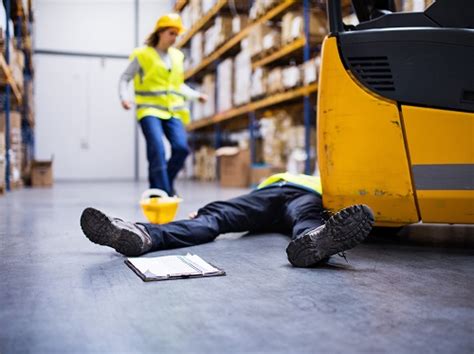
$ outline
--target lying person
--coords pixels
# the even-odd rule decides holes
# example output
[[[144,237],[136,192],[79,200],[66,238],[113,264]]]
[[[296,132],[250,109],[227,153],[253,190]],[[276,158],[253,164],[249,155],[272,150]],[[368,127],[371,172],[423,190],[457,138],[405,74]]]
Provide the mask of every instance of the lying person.
[[[321,183],[319,177],[282,173],[271,176],[250,193],[225,201],[215,201],[198,210],[194,218],[187,220],[181,220],[160,225],[138,222],[134,223],[108,216],[95,208],[86,208],[81,215],[80,223],[84,233],[92,242],[113,248],[118,252],[126,256],[136,256],[155,251],[196,245],[212,241],[221,234],[233,232],[268,233],[280,233],[289,235],[291,239],[286,250],[289,262],[295,267],[309,267],[326,260],[331,256],[345,251],[354,247],[365,239],[371,230],[374,222],[374,215],[367,205],[354,205],[343,209],[324,220],[327,211],[323,208]]]

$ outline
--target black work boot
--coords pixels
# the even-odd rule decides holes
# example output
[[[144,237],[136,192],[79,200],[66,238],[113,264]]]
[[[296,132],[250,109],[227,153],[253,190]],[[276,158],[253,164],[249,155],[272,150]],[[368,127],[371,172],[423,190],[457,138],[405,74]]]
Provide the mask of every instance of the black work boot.
[[[373,213],[369,207],[365,205],[354,205],[343,209],[331,216],[325,224],[306,232],[301,236],[291,241],[286,250],[290,263],[297,267],[309,267],[333,255],[352,248],[363,241],[368,235],[372,228],[374,221]]]
[[[118,252],[126,256],[138,256],[151,250],[152,246],[152,238],[146,230],[144,226],[130,222],[124,221],[118,218],[109,217],[100,211],[89,207],[84,210],[81,216],[80,223],[82,230],[89,240],[97,244],[112,247]]]

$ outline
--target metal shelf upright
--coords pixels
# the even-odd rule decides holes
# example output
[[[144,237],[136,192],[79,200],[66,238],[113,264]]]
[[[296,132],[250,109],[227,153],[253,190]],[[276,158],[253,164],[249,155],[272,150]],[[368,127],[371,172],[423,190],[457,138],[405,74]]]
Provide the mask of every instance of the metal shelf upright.
[[[10,158],[9,154],[10,146],[10,89],[11,91],[9,80],[7,80],[5,88],[5,107],[4,105],[5,113],[5,186],[7,191],[10,191]],[[5,60],[8,68],[9,67],[10,61],[9,40],[10,42],[10,28],[9,23],[11,8],[11,0],[5,0],[6,22],[5,26],[6,30],[5,41]]]

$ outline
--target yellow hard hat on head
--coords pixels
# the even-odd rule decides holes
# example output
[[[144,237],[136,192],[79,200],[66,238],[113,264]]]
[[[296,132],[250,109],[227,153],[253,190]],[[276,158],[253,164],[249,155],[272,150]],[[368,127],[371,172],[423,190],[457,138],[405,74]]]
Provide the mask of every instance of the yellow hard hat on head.
[[[178,29],[180,35],[181,34],[186,31],[185,30],[180,15],[175,13],[171,13],[163,16],[159,18],[156,24],[154,29],[155,31],[161,28],[173,27]]]

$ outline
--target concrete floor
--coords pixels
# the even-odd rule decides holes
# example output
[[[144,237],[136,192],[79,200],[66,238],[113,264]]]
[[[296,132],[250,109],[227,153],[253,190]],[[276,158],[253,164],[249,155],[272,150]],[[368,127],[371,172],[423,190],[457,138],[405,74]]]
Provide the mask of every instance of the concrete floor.
[[[144,220],[136,201],[146,184],[118,183],[57,183],[53,189],[26,189],[10,192],[0,198],[0,353],[126,353],[130,352],[195,353],[385,353],[474,353],[474,252],[464,241],[474,239],[473,228],[449,226],[440,229],[417,227],[413,235],[426,240],[440,234],[461,242],[462,248],[444,248],[410,244],[410,233],[404,233],[403,242],[381,236],[346,253],[349,263],[335,256],[328,266],[310,269],[293,268],[287,263],[285,251],[288,240],[284,235],[271,234],[243,236],[226,234],[212,243],[185,249],[155,253],[150,256],[192,252],[226,270],[228,276],[220,277],[144,283],[123,263],[124,258],[110,249],[90,243],[80,231],[79,216],[85,206],[95,206],[110,214],[128,219]],[[178,190],[185,199],[178,216],[183,217],[204,203],[219,198],[228,198],[243,192],[236,189],[221,190],[214,185],[182,182]]]

